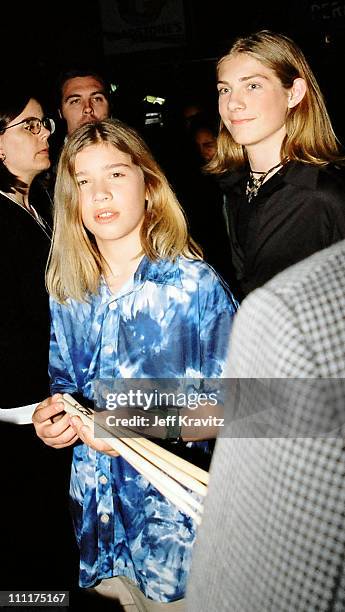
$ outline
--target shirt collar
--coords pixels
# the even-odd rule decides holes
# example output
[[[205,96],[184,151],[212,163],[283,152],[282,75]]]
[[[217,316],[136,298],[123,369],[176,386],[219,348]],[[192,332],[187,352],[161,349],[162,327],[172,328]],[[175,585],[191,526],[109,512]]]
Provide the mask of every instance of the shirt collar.
[[[159,284],[169,284],[178,287],[182,286],[180,274],[179,262],[179,258],[177,258],[173,261],[166,259],[160,259],[153,261],[148,259],[148,257],[144,256],[137,269],[134,276],[134,284],[137,285],[147,280]]]
[[[292,161],[287,164],[287,170],[279,175],[279,171],[275,176],[280,176],[283,182],[309,189],[316,189],[320,166],[296,161]],[[237,170],[232,170],[220,176],[218,180],[221,188],[233,187],[240,184],[248,175],[248,166]]]
[[[240,169],[229,170],[229,171],[221,175],[217,178],[220,188],[226,190],[227,188],[235,186],[239,183],[245,178],[247,179],[249,173],[247,165]]]
[[[143,285],[145,281],[150,281],[162,285],[171,285],[177,287],[182,287],[179,264],[179,257],[173,262],[167,259],[159,259],[153,262],[144,256],[141,260],[136,271],[129,281],[115,294],[111,293],[103,277],[100,278],[100,290],[101,302],[106,303],[116,300],[124,295],[137,290]]]

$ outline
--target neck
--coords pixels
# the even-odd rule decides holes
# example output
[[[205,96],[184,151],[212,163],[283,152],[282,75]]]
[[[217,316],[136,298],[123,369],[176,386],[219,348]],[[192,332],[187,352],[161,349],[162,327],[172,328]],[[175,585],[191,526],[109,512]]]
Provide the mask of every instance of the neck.
[[[256,144],[247,146],[246,151],[251,170],[261,172],[266,172],[281,161],[281,148],[283,140],[286,134],[285,127],[284,125],[279,131],[263,142],[260,142]]]
[[[130,276],[137,268],[142,254],[142,248],[139,236],[134,235],[132,236],[127,236],[122,239],[110,240],[104,241],[96,240],[100,252],[106,263],[106,268],[104,271],[105,276],[112,276],[113,278]]]
[[[25,208],[26,208],[29,210],[30,210],[30,206],[29,201],[28,191],[24,192],[26,193],[21,193],[15,190],[14,197],[19,204]]]
[[[18,194],[21,196],[24,207],[30,209],[29,198],[28,191],[24,194]]]

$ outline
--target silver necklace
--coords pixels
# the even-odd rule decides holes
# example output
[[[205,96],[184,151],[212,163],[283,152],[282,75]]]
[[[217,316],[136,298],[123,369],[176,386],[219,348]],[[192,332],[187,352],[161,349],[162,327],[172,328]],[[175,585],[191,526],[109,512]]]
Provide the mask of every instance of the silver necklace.
[[[246,196],[249,203],[255,197],[256,197],[260,188],[268,175],[274,170],[283,166],[285,162],[284,161],[278,163],[267,171],[263,172],[259,171],[254,171],[250,170],[249,176],[246,187]],[[261,175],[258,177],[254,177],[255,174]]]

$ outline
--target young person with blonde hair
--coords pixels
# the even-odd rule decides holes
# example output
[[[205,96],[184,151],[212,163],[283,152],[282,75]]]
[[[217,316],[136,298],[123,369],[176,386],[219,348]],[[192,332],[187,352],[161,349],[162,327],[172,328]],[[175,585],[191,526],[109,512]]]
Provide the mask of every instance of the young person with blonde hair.
[[[71,484],[71,493],[76,532],[81,554],[80,586],[109,590],[115,598],[124,586],[141,610],[155,610],[167,607],[181,611],[195,533],[194,521],[182,513],[101,440],[96,438],[80,421],[61,413],[61,392],[80,393],[89,401],[95,398],[94,382],[100,379],[180,378],[221,377],[226,360],[229,335],[236,304],[231,295],[206,263],[202,261],[200,250],[189,236],[182,211],[165,177],[142,140],[134,130],[118,121],[107,120],[83,126],[74,132],[64,146],[59,162],[55,193],[55,227],[47,281],[51,297],[52,328],[50,358],[51,389],[55,394],[40,404],[33,418],[38,435],[48,444],[55,447],[69,446],[79,438],[85,443],[74,448]],[[181,441],[172,447],[178,453],[185,444]],[[207,442],[195,442],[207,450]],[[170,432],[169,439],[179,436]]]
[[[221,120],[216,154],[208,166],[209,171],[219,176],[220,184],[226,195],[225,211],[232,254],[232,264],[235,270],[241,298],[289,266],[345,237],[345,188],[339,166],[343,160],[340,146],[334,133],[320,88],[302,52],[294,42],[284,35],[264,30],[246,37],[237,39],[228,53],[219,60],[217,67],[220,116]]]

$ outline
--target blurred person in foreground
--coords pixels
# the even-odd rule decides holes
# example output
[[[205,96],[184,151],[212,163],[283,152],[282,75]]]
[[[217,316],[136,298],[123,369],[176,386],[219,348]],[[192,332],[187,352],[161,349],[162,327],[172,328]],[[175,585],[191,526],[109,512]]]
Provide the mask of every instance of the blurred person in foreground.
[[[209,491],[195,549],[187,597],[187,612],[206,612],[213,610],[251,612],[271,611],[278,612],[314,610],[329,612],[345,610],[345,455],[344,440],[345,418],[345,241],[340,241],[282,272],[244,300],[235,318],[231,339],[228,376],[236,379],[238,387],[236,409],[217,443],[211,466]]]

